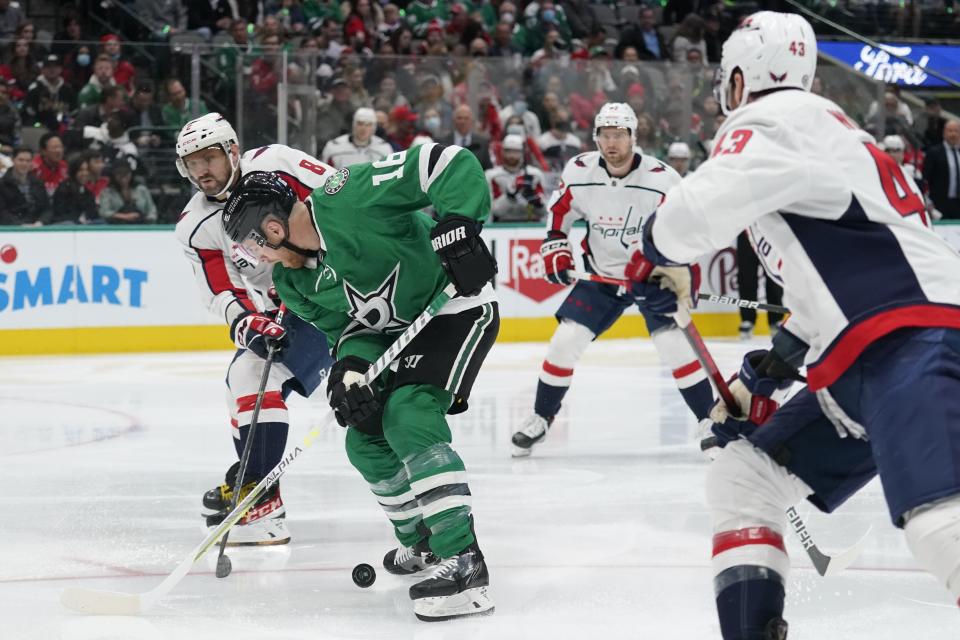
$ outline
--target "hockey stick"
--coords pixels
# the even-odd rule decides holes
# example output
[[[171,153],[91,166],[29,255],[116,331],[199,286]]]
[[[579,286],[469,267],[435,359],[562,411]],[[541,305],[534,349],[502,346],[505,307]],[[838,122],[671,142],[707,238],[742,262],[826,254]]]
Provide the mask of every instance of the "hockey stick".
[[[192,550],[184,560],[158,585],[147,592],[131,594],[103,590],[79,588],[66,588],[61,595],[61,603],[67,608],[84,613],[104,615],[136,615],[154,606],[176,586],[187,574],[194,563],[206,553],[245,513],[258,498],[289,469],[290,465],[313,443],[320,434],[335,419],[332,410],[319,425],[312,428],[304,437],[302,442],[286,452],[283,458],[212,532]],[[364,383],[369,384],[381,374],[400,353],[456,293],[455,287],[451,283],[430,302],[427,307],[368,369],[364,377]]]
[[[616,285],[629,288],[631,284],[629,280],[625,279],[621,279],[590,273],[571,270],[567,272],[568,277],[574,280],[595,282],[605,284]]]
[[[235,483],[231,504],[231,511],[236,509],[248,464],[257,427],[266,387],[276,351],[276,342],[268,339],[268,352],[264,363],[259,387],[245,445],[242,453]],[[226,530],[220,542],[215,572],[216,578],[224,578],[230,575],[232,568],[231,560],[225,553],[230,531]],[[285,305],[281,302],[275,321],[278,325],[282,325],[283,317],[286,311]]]
[[[787,315],[791,311],[787,308],[782,306],[764,303],[727,296],[723,296],[715,294],[699,293],[697,298],[700,300],[735,306],[741,308],[761,310]]]
[[[791,506],[785,511],[788,519],[816,570],[820,576],[835,575],[850,566],[860,554],[870,532],[870,528],[859,541],[847,550],[833,556],[826,555],[816,545],[795,507]],[[739,415],[740,409],[726,382],[720,373],[717,366],[685,308],[673,316],[687,339],[697,358],[713,380],[724,403],[732,415]],[[716,437],[712,436],[701,441],[701,449],[706,450],[717,445]]]

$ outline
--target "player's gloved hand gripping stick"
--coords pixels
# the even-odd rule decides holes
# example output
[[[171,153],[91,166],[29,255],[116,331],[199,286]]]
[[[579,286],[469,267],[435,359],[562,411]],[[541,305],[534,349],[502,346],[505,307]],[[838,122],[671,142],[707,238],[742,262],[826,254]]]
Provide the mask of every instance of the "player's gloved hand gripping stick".
[[[332,410],[323,421],[308,432],[301,442],[288,449],[280,463],[257,484],[207,537],[196,546],[172,573],[158,585],[147,592],[131,594],[84,588],[66,588],[61,595],[61,603],[69,609],[85,613],[105,615],[133,615],[141,613],[153,606],[168,593],[186,576],[193,564],[215,545],[269,487],[278,480],[334,419]],[[364,377],[367,384],[377,378],[426,325],[456,293],[456,287],[451,283],[432,300],[428,306],[369,368]]]

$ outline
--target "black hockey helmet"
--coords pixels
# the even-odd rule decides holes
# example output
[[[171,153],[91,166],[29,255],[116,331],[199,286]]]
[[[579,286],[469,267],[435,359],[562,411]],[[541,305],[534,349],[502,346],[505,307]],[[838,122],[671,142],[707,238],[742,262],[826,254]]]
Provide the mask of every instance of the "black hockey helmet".
[[[261,230],[261,224],[268,216],[274,216],[284,223],[285,229],[293,207],[298,199],[294,190],[274,172],[262,171],[254,171],[243,176],[232,191],[226,202],[222,216],[223,227],[228,236],[236,243],[242,244],[252,236],[260,246],[266,244],[272,248],[279,248],[266,243]]]

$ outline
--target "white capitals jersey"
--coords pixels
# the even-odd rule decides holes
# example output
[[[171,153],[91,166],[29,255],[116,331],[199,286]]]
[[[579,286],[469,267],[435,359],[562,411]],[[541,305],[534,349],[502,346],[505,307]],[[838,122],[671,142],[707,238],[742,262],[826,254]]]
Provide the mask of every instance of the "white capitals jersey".
[[[358,146],[353,142],[351,134],[344,134],[327,142],[322,150],[321,157],[324,162],[336,168],[348,167],[359,163],[379,161],[394,152],[391,145],[376,135],[372,136],[369,144],[365,146]]]
[[[736,110],[719,130],[711,159],[670,191],[653,224],[652,235],[656,248],[670,260],[687,263],[710,251],[726,247],[746,227],[766,270],[784,286],[784,304],[792,310],[786,329],[809,345],[806,360],[810,388],[816,390],[831,385],[873,341],[901,327],[960,327],[960,256],[931,230],[921,194],[889,155],[879,150],[872,137],[854,124],[833,101],[794,89],[769,94]]]
[[[559,187],[553,194],[547,207],[547,231],[560,231],[567,234],[575,221],[582,218],[587,224],[588,232],[583,244],[585,260],[594,272],[610,277],[623,278],[626,265],[639,240],[644,221],[657,210],[668,190],[680,181],[680,177],[675,170],[653,157],[635,153],[631,170],[625,177],[613,177],[608,174],[605,163],[599,151],[593,151],[576,156],[569,161],[563,171]]]
[[[240,314],[257,310],[257,298],[265,308],[274,308],[266,293],[272,286],[272,264],[262,263],[255,267],[242,260],[234,261],[233,243],[222,228],[221,213],[225,202],[210,198],[198,191],[193,196],[180,216],[176,226],[176,234],[194,271],[204,304],[230,326]],[[322,185],[333,169],[309,155],[283,145],[270,145],[243,153],[240,160],[240,170],[244,175],[252,171],[274,171],[293,188],[301,200],[307,198],[314,189]]]
[[[525,177],[529,175],[532,188],[543,203],[544,197],[544,176],[541,170],[530,165],[525,166],[518,166],[513,172],[504,166],[500,165],[484,171],[491,193],[491,212],[493,221],[531,221],[531,215],[535,216],[532,220],[539,221],[542,210],[542,206],[535,211],[531,210],[522,194],[522,183]]]

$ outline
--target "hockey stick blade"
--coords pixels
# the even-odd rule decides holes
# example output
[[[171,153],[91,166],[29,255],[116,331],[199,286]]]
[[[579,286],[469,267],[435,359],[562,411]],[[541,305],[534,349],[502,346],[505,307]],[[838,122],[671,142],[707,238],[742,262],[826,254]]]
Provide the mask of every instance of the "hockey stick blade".
[[[848,549],[838,554],[830,556],[823,553],[813,541],[795,507],[793,505],[785,511],[789,521],[793,527],[810,559],[819,575],[823,577],[835,576],[853,564],[861,553],[872,530],[871,526],[858,541]]]
[[[319,425],[312,428],[304,437],[301,443],[284,453],[284,457],[272,471],[258,483],[236,507],[159,585],[144,593],[128,594],[105,590],[78,588],[67,588],[61,594],[61,603],[67,608],[82,613],[98,615],[136,615],[149,609],[165,596],[189,573],[190,569],[246,512],[255,501],[274,483],[282,477],[299,455],[313,444],[325,428],[335,420],[332,410]],[[379,376],[385,369],[456,293],[454,285],[450,284],[430,302],[428,306],[369,368],[364,377],[367,383]]]

